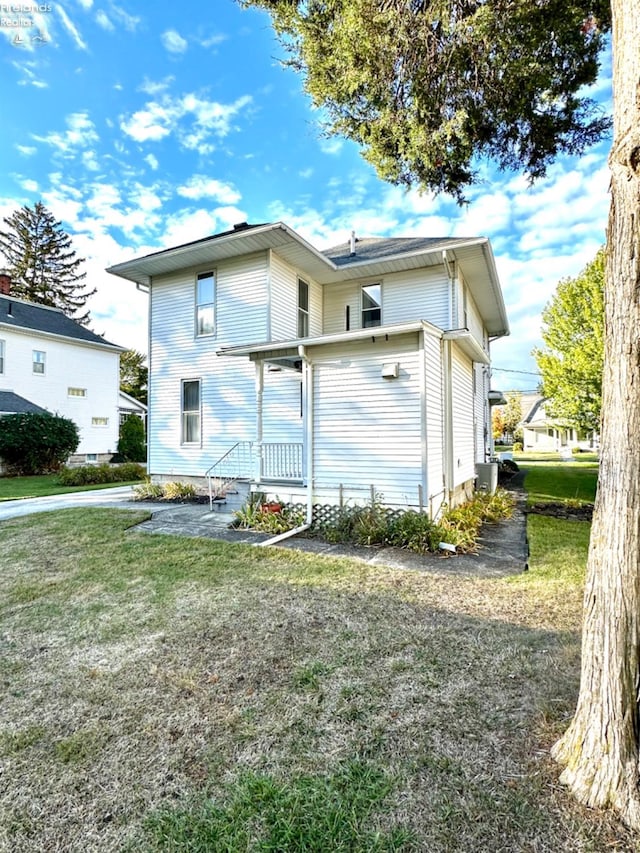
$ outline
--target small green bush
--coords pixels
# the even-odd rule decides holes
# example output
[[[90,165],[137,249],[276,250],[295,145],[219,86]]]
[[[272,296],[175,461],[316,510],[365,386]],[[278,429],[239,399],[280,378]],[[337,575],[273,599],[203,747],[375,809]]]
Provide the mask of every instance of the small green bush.
[[[167,500],[176,500],[192,498],[196,495],[196,489],[192,484],[176,482],[168,482],[163,485],[163,498]]]
[[[250,529],[275,535],[286,532],[301,526],[305,523],[306,514],[304,510],[299,507],[281,503],[279,512],[265,508],[268,506],[263,501],[264,495],[254,495],[243,508],[235,512],[233,526],[237,528]]]
[[[105,463],[98,465],[88,465],[71,468],[65,467],[59,472],[58,481],[61,485],[70,486],[79,486],[120,482],[129,482],[144,479],[145,471],[143,467],[137,463],[131,462],[113,466]]]
[[[7,415],[0,418],[0,455],[9,473],[20,475],[34,475],[56,472],[76,450],[80,441],[78,428],[74,422],[67,418],[47,413],[25,413]]]
[[[164,493],[162,484],[152,483],[149,478],[145,478],[144,482],[134,487],[133,492],[134,500],[152,500],[161,499]]]
[[[522,452],[523,450],[523,443],[519,441],[515,441],[513,445],[513,452]]]

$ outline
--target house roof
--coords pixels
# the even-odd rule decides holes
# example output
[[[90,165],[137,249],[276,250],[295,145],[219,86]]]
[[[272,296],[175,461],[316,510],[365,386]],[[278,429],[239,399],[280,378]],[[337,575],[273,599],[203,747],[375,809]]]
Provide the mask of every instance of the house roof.
[[[18,395],[11,391],[4,391],[0,390],[0,414],[22,414],[29,413],[46,414],[47,410]]]
[[[9,296],[0,295],[0,335],[3,328],[19,329],[36,332],[50,336],[61,337],[88,344],[98,345],[120,351],[124,349],[110,342],[68,317],[59,309],[32,303]]]
[[[491,336],[498,337],[509,333],[507,316],[491,247],[488,238],[367,238],[356,240],[354,255],[349,243],[323,251],[318,250],[283,222],[254,225],[241,224],[229,231],[120,263],[108,268],[108,272],[148,287],[154,277],[190,267],[200,268],[249,253],[273,250],[295,269],[307,274],[320,284],[325,285],[350,280],[371,278],[418,268],[442,266],[445,262],[459,264]]]

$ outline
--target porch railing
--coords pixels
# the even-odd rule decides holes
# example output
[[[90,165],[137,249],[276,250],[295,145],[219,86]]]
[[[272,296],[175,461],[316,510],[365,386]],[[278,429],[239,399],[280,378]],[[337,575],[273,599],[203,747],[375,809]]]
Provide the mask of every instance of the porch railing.
[[[284,480],[303,481],[303,443],[262,443],[262,457],[261,478],[267,480]]]

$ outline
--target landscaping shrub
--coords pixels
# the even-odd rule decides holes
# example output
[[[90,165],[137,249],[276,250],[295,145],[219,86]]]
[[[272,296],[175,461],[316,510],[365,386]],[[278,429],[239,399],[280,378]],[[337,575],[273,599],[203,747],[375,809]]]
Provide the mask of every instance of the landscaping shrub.
[[[78,428],[74,422],[64,417],[47,413],[25,413],[7,415],[0,418],[0,455],[9,473],[20,475],[31,475],[51,473],[57,471],[77,448],[80,440]]]
[[[124,420],[120,426],[119,435],[119,439],[117,448],[119,457],[124,461],[139,462],[146,462],[145,434],[144,425],[141,418],[130,413]]]
[[[233,526],[237,528],[250,529],[275,535],[289,531],[304,524],[306,516],[305,510],[292,505],[279,503],[280,508],[277,512],[269,508],[270,504],[264,503],[264,496],[259,493],[255,493],[243,508],[235,512]]]
[[[59,473],[58,480],[61,485],[70,486],[79,486],[120,482],[129,482],[144,479],[145,471],[143,467],[137,463],[130,462],[115,466],[104,463],[100,465],[88,465],[71,468],[63,468]]]

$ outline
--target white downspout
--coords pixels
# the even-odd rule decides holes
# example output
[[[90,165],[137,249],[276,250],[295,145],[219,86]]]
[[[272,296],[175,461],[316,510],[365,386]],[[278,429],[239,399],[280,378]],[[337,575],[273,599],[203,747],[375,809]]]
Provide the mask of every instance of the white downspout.
[[[260,485],[262,478],[262,454],[263,432],[263,408],[264,386],[264,361],[260,358],[256,363],[256,459],[254,471],[254,477],[257,485]]]
[[[303,362],[305,370],[306,398],[306,440],[305,444],[306,448],[307,503],[306,521],[304,524],[264,541],[255,543],[257,547],[262,547],[274,545],[307,530],[312,526],[313,518],[313,376],[312,363],[308,357],[304,345],[299,345],[298,352]]]

